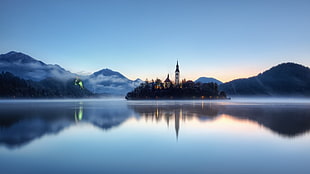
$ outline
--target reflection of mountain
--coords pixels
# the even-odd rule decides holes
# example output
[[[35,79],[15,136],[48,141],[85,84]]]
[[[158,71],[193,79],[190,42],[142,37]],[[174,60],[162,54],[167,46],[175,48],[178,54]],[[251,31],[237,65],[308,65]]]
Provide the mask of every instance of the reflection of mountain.
[[[106,104],[97,105],[94,102],[90,107],[90,105],[77,102],[64,102],[56,103],[50,102],[52,103],[13,103],[1,104],[0,109],[0,145],[2,144],[10,148],[22,146],[28,144],[28,143],[45,135],[52,134],[56,134],[69,127],[74,125],[78,121],[86,123],[90,123],[95,126],[105,130],[118,126],[130,117],[130,113],[125,105],[120,105]]]
[[[13,107],[11,103],[11,105],[7,104],[7,106],[1,105],[0,116],[0,144],[3,144],[9,147],[21,146],[33,140],[41,137],[46,134],[55,134],[59,132],[65,128],[70,126],[73,122],[74,117],[70,117],[72,110],[64,108],[61,106],[50,107],[44,106],[38,106],[38,102],[34,105],[30,104],[23,105],[19,105],[19,107]],[[39,107],[41,109],[35,109]]]
[[[254,121],[263,126],[272,130],[272,131],[284,136],[288,136],[291,137],[300,135],[309,131],[310,129],[310,110],[309,106],[299,105],[288,105],[290,106],[284,105],[250,105],[246,106],[242,105],[230,105],[225,107],[221,112],[240,119],[246,119]]]
[[[239,119],[247,119],[255,122],[283,136],[294,137],[310,131],[310,107],[303,105],[266,105],[268,104],[260,105],[241,105],[237,104],[229,105],[223,105],[215,103],[204,103],[198,104],[198,102],[195,104],[179,104],[175,104],[157,105],[153,103],[148,104],[132,105],[129,106],[136,112],[147,119],[156,120],[156,121],[165,119],[168,125],[171,119],[175,119],[177,121],[175,123],[177,134],[179,129],[178,114],[181,120],[188,120],[194,117],[198,118],[200,121],[213,119],[217,116],[222,114],[226,114]]]
[[[105,100],[100,102],[96,101],[78,102],[34,102],[27,103],[23,102],[7,103],[1,102],[0,107],[0,145],[4,145],[10,148],[19,147],[27,144],[45,135],[56,134],[71,126],[76,126],[76,123],[89,123],[103,130],[107,130],[120,125],[133,115],[132,111],[136,112],[143,118],[156,121],[165,120],[168,125],[172,124],[175,129],[177,138],[182,127],[181,123],[185,121],[190,121],[195,118],[202,122],[212,120],[223,114],[229,115],[239,119],[245,119],[253,121],[283,136],[292,137],[300,135],[310,130],[310,109],[309,105],[295,104],[285,105],[275,104],[277,105],[258,104],[254,105],[246,104],[219,104],[216,102],[203,102],[199,101],[187,102],[167,102],[163,101],[147,102],[124,102],[116,100],[112,101]]]
[[[115,101],[115,102],[96,103],[96,102],[92,103],[88,103],[84,104],[84,113],[83,120],[84,122],[88,122],[102,129],[107,130],[120,125],[124,122],[130,117],[132,113],[130,111],[127,107],[126,103],[120,102]]]

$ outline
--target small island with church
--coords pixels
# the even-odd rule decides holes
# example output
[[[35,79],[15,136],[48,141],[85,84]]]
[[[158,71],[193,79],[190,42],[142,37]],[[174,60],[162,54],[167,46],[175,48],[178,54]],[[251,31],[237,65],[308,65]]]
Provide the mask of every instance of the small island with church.
[[[179,99],[183,100],[192,99],[209,99],[207,100],[216,99],[229,99],[224,91],[219,92],[217,83],[196,83],[190,80],[186,81],[185,79],[180,82],[180,73],[179,66],[177,61],[175,73],[175,82],[173,83],[169,78],[169,73],[167,76],[166,80],[162,81],[163,80],[158,79],[150,81],[147,80],[143,83],[142,83],[131,92],[127,93],[125,98],[128,100],[149,100],[160,99],[164,100],[171,99]]]

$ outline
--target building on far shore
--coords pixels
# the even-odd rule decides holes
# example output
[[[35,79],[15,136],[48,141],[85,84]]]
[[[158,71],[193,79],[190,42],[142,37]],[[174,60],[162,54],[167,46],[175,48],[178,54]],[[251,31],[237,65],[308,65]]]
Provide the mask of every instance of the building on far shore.
[[[169,75],[168,73],[166,80],[164,82],[164,88],[170,88],[172,84],[171,80],[169,79]]]

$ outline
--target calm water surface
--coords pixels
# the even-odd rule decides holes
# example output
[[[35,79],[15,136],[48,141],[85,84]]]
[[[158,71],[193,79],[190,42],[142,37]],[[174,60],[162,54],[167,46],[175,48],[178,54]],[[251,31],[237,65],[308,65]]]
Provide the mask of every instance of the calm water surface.
[[[243,174],[255,173],[310,174],[310,169],[310,99],[295,99],[238,99],[226,101],[129,101],[117,100],[15,100],[10,101],[0,100],[0,174],[29,173],[170,173],[232,173]]]

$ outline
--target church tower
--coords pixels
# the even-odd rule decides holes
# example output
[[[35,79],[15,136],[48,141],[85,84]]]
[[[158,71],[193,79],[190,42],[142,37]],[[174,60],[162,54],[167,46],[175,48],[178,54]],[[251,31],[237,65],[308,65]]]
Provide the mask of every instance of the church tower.
[[[175,85],[179,85],[180,83],[180,73],[179,69],[178,60],[177,63],[175,73]]]

